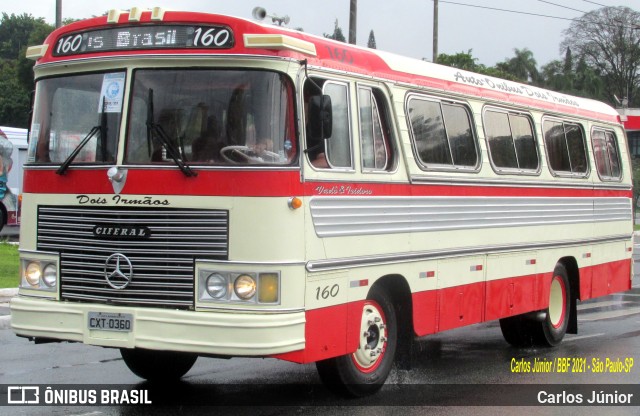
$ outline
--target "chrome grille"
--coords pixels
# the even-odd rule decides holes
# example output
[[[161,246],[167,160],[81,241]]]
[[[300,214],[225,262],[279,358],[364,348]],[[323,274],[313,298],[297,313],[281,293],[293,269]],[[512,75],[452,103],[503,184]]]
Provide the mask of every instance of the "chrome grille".
[[[66,300],[189,309],[194,303],[194,262],[195,258],[226,260],[228,256],[228,212],[219,210],[176,209],[164,208],[74,207],[42,206],[38,208],[38,251],[60,252],[60,285],[61,297]],[[131,261],[133,272],[131,282],[125,289],[113,289],[107,282],[105,275],[105,261],[114,253],[123,254]],[[151,234],[143,238],[124,238],[95,236],[94,227],[110,225],[117,227],[146,227]]]

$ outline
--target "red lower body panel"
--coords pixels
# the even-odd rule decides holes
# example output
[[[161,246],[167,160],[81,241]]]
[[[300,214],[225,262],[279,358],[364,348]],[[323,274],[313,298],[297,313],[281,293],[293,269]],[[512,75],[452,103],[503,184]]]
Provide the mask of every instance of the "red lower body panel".
[[[446,330],[482,322],[495,320],[528,312],[544,309],[548,306],[550,283],[553,276],[551,272],[481,282],[430,291],[412,293],[414,332],[418,337]],[[278,355],[275,358],[301,363],[309,363],[354,352],[357,347],[360,328],[360,319],[364,300],[325,308],[307,311],[305,329],[306,349]],[[580,268],[580,288],[579,299],[584,300],[631,289],[631,259]]]

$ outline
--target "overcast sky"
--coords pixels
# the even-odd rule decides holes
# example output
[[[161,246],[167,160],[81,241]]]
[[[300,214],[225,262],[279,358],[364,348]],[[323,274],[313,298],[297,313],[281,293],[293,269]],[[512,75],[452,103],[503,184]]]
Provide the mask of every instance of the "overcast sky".
[[[563,38],[562,31],[569,27],[572,18],[580,17],[583,13],[605,6],[627,6],[640,11],[640,0],[517,0],[439,0],[439,53],[453,54],[470,50],[479,63],[489,66],[513,56],[514,48],[531,50],[539,66],[564,56],[558,48]],[[264,7],[269,14],[290,16],[290,28],[303,28],[305,32],[319,35],[332,32],[336,18],[347,38],[349,22],[349,0],[320,0],[316,2],[305,0],[182,0],[178,1],[158,0],[114,0],[108,1],[62,0],[63,18],[86,18],[102,14],[112,8],[128,9],[133,6],[146,7],[162,6],[171,9],[210,12],[250,18],[254,6]],[[378,49],[418,58],[432,59],[433,0],[358,0],[358,45],[366,45],[370,30],[374,31]],[[43,18],[52,25],[55,21],[55,0],[2,0],[1,12],[19,14],[26,13]],[[496,9],[511,10],[519,13],[501,11]],[[531,14],[550,16],[542,17]]]

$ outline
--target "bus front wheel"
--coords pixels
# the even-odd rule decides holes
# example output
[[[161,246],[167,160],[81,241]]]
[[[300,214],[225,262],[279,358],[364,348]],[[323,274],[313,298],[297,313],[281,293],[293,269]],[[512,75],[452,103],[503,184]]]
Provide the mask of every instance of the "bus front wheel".
[[[357,350],[353,353],[317,362],[316,366],[321,379],[329,389],[341,395],[353,397],[360,397],[375,393],[382,387],[390,372],[393,364],[397,343],[397,318],[394,306],[389,296],[381,286],[373,286],[363,307],[360,323],[359,343]]]
[[[162,382],[166,382],[178,380],[190,370],[196,361],[198,356],[194,354],[168,351],[158,351],[142,349],[128,349],[122,348],[120,351],[123,359],[128,368],[135,374],[141,378],[151,381]]]

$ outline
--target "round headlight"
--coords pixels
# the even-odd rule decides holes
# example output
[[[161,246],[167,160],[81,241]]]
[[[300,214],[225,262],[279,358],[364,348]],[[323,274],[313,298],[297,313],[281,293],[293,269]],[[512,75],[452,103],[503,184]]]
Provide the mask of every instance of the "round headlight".
[[[42,274],[41,271],[40,264],[36,262],[30,262],[27,266],[25,270],[25,278],[28,283],[32,286],[38,286],[40,278]]]
[[[257,286],[255,280],[251,276],[247,275],[240,275],[235,281],[234,285],[234,289],[236,294],[240,299],[247,300],[251,299],[255,295]]]
[[[57,269],[55,265],[53,264],[49,264],[44,268],[43,272],[42,279],[45,285],[50,288],[54,288],[56,286],[57,282]]]
[[[212,298],[216,299],[220,299],[224,298],[227,294],[227,281],[221,274],[214,273],[209,276],[206,280],[206,288],[207,292]]]

